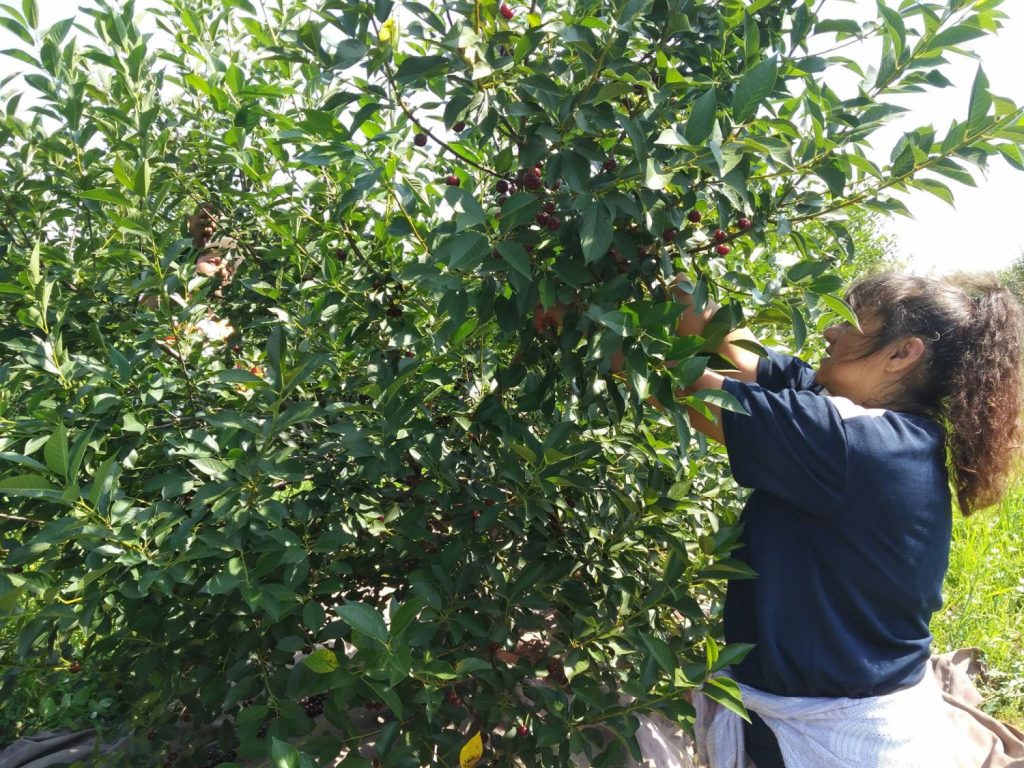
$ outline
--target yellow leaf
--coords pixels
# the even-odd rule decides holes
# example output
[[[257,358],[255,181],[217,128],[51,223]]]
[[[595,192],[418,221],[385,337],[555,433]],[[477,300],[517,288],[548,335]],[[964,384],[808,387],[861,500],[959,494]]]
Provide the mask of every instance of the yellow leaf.
[[[378,36],[381,43],[392,43],[397,36],[397,25],[394,19],[389,18],[381,26]]]
[[[460,752],[460,768],[473,768],[483,755],[483,742],[480,733],[476,732],[466,743],[462,748]]]

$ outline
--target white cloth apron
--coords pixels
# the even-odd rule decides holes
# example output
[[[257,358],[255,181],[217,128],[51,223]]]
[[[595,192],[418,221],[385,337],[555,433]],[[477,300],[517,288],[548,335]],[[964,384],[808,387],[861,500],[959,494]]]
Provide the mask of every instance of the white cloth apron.
[[[949,729],[941,727],[946,718],[945,706],[936,680],[930,671],[914,686],[887,695],[863,698],[831,698],[778,696],[739,683],[745,707],[760,716],[775,734],[787,768],[945,768],[956,765],[954,743]],[[739,716],[706,697],[698,694],[694,702],[697,709],[695,739],[701,761],[712,768],[745,768],[747,761],[744,748],[743,722]]]

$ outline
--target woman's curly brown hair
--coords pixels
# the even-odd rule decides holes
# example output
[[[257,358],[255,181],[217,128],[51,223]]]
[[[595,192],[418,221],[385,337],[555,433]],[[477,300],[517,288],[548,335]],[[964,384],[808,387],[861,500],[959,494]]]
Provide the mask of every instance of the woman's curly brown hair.
[[[882,322],[867,355],[894,341],[915,335],[926,343],[921,363],[905,378],[903,391],[895,398],[894,409],[925,414],[946,423],[948,461],[959,506],[965,515],[999,502],[1019,461],[1022,430],[1022,349],[1024,345],[1024,312],[1014,297],[993,275],[955,275],[937,279],[887,272],[860,279],[849,288],[846,299],[854,310],[878,317]]]

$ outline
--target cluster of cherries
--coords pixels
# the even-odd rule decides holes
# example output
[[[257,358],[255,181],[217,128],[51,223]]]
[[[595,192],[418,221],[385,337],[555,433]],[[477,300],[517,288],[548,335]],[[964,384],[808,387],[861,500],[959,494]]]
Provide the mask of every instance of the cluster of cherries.
[[[731,251],[730,246],[725,243],[729,236],[727,232],[721,229],[715,229],[711,236],[716,243],[715,252],[719,255],[726,255]],[[742,231],[749,230],[752,226],[752,221],[746,217],[742,217],[737,220],[737,227]],[[698,224],[702,219],[702,214],[696,210],[692,210],[687,214],[687,218],[691,223]],[[677,233],[675,229],[669,229],[662,234],[666,242],[673,242]],[[671,239],[668,237],[671,233]]]
[[[499,207],[504,206],[510,195],[522,189],[532,192],[539,190],[543,187],[543,166],[538,163],[530,168],[520,170],[514,179],[508,177],[498,179],[495,184],[496,202]],[[543,203],[541,211],[536,214],[535,220],[538,225],[544,227],[553,232],[558,231],[562,225],[562,221],[556,214],[556,204],[550,200]],[[556,181],[550,188],[556,191],[561,185],[561,181]]]

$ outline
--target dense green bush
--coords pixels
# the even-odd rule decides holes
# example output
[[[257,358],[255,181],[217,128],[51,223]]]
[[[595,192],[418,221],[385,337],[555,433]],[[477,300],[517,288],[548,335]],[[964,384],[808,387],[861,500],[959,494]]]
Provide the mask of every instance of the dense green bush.
[[[834,268],[854,255],[847,209],[901,210],[892,193],[914,186],[950,197],[940,178],[967,179],[966,166],[1000,152],[1018,166],[1023,129],[1017,107],[989,94],[981,71],[963,115],[944,134],[927,127],[904,135],[883,167],[864,157],[868,137],[895,112],[891,95],[944,85],[944,54],[999,24],[998,2],[906,3],[866,25],[822,17],[804,0],[547,2],[500,7],[498,3],[161,1],[148,13],[171,43],[140,33],[133,6],[96,8],[42,31],[29,1],[0,9],[0,23],[24,41],[25,93],[8,94],[0,131],[0,296],[0,492],[4,497],[0,607],[12,617],[1,637],[3,722],[21,730],[49,722],[28,691],[84,677],[109,681],[106,733],[130,732],[128,764],[203,765],[207,742],[293,767],[345,754],[369,727],[377,758],[350,755],[343,765],[453,765],[471,733],[482,731],[488,764],[566,765],[571,752],[595,751],[595,764],[616,765],[635,748],[633,711],[657,711],[686,724],[694,712],[684,696],[746,649],[722,644],[718,620],[722,579],[752,575],[733,557],[739,503],[718,455],[689,433],[683,405],[729,404],[722,393],[696,393],[662,414],[643,405],[695,380],[725,332],[744,323],[801,343],[833,313],[848,317]],[[678,271],[724,306],[706,337],[676,337],[665,283]],[[198,275],[184,218],[207,202],[234,279]],[[882,39],[882,57],[869,74],[844,57],[844,44],[864,36]],[[856,97],[842,99],[823,82],[833,66],[866,76]],[[332,732],[307,739],[314,725],[301,703],[320,693]],[[626,376],[610,373],[609,357],[624,347]],[[706,692],[731,702],[736,691],[718,682]]]

